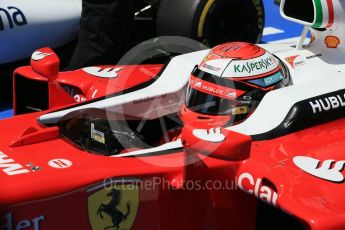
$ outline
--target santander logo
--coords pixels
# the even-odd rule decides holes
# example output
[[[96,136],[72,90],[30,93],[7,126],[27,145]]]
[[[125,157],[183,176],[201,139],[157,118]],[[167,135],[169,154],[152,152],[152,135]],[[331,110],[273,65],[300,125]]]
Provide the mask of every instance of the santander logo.
[[[104,78],[114,78],[118,77],[118,73],[123,69],[123,67],[117,68],[110,68],[92,67],[85,67],[87,68],[83,68],[83,72],[84,71],[89,74],[97,77]]]
[[[48,56],[52,55],[54,53],[44,53],[39,51],[35,51],[32,55],[31,58],[32,60],[37,61],[41,60]]]
[[[321,161],[310,157],[302,156],[297,156],[293,158],[293,160],[294,164],[299,168],[308,173],[319,178],[333,182],[343,182],[345,178],[341,172],[344,168],[345,162],[344,160],[339,161],[331,160],[326,160],[321,163],[319,162]]]
[[[212,128],[208,130],[204,129],[199,129],[193,130],[193,135],[198,138],[205,141],[210,142],[218,143],[219,142],[223,142],[225,139],[226,138],[224,134],[222,134],[220,126],[219,128]]]

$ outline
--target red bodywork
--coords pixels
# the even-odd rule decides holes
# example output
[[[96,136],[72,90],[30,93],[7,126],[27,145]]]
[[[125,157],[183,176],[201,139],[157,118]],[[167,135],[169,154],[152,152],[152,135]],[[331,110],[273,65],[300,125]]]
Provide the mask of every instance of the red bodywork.
[[[113,210],[117,210],[121,228],[148,229],[255,229],[258,215],[257,208],[258,200],[262,200],[277,209],[289,214],[301,223],[307,229],[345,229],[345,199],[342,195],[345,188],[344,183],[334,183],[311,175],[298,168],[293,162],[294,156],[309,156],[322,161],[332,159],[338,161],[343,159],[345,127],[345,119],[341,119],[270,140],[260,141],[252,141],[251,137],[223,129],[226,140],[220,143],[210,143],[194,139],[189,126],[184,127],[181,135],[183,147],[170,152],[136,157],[123,157],[119,158],[96,155],[81,149],[59,134],[58,127],[46,127],[36,121],[45,111],[17,116],[0,122],[0,206],[0,222],[4,229],[103,229],[116,222],[114,215],[107,215],[106,209],[111,206]],[[150,80],[159,72],[162,66],[142,66],[124,67],[119,76],[109,91],[103,86],[108,79],[100,79],[87,75],[80,70],[64,73],[49,80],[51,87],[61,90],[59,83],[77,87],[88,100],[93,93],[92,87],[96,85],[101,97],[109,93],[116,93]],[[108,195],[114,186],[126,194],[131,193],[116,186],[134,184],[133,194],[127,196],[127,211],[125,203],[111,204],[115,196]],[[28,67],[23,67],[15,72],[36,81],[48,81],[45,77],[34,72]],[[53,99],[49,103],[52,109],[61,105]],[[68,100],[69,94],[63,92],[65,105],[73,102]],[[121,78],[126,78],[126,85],[122,85]]]
[[[97,98],[101,98],[112,94],[119,93],[148,82],[158,75],[163,66],[159,64],[151,65],[112,66],[105,66],[91,67],[91,70],[82,69],[74,71],[62,72],[58,73],[59,60],[56,54],[50,48],[44,48],[39,51],[45,54],[52,54],[36,61],[31,60],[31,66],[27,66],[19,68],[15,71],[13,80],[14,114],[17,115],[24,113],[19,111],[18,107],[28,105],[21,105],[22,98],[33,97],[26,103],[35,103],[31,101],[37,101],[42,100],[43,92],[39,95],[32,96],[34,92],[27,93],[27,90],[20,90],[26,87],[27,82],[21,83],[22,79],[24,78],[32,82],[44,84],[42,91],[47,91],[47,95],[45,95],[48,99],[47,105],[43,106],[45,108],[36,108],[34,111],[46,109],[55,109],[80,102]],[[106,77],[100,77],[96,75],[106,73]],[[20,82],[23,86],[19,86]],[[134,76],[130,78],[127,76]]]

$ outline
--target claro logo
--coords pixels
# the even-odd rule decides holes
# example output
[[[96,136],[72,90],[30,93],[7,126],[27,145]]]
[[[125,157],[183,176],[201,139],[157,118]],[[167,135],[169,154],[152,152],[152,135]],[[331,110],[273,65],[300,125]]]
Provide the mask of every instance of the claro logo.
[[[249,173],[242,173],[238,178],[238,187],[242,190],[249,194],[251,194],[265,202],[276,207],[277,205],[278,194],[274,190],[269,187],[262,184],[262,179],[260,178],[255,178]]]
[[[16,26],[22,26],[27,24],[27,21],[25,16],[21,10],[13,6],[9,6],[6,8],[0,8],[0,31],[4,31],[6,27],[4,26],[7,25],[8,25],[9,28],[12,29]]]
[[[30,172],[29,170],[24,168],[21,164],[17,163],[2,152],[0,150],[0,170],[1,170],[5,173],[10,176],[22,174],[28,173]]]

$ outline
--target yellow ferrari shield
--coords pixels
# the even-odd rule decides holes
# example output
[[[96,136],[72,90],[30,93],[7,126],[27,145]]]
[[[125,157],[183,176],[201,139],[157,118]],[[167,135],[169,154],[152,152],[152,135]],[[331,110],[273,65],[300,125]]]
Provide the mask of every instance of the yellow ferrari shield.
[[[133,183],[133,181],[112,181],[111,185],[100,185],[88,190],[89,195],[88,198],[88,211],[89,219],[92,229],[96,230],[103,229],[115,230],[119,229],[124,230],[131,229],[136,217],[140,200],[139,195],[140,189],[138,183]]]

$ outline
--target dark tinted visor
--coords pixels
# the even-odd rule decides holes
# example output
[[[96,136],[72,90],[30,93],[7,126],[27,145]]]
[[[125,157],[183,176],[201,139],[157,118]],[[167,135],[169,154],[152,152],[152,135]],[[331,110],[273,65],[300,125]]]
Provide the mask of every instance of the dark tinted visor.
[[[214,90],[215,91],[218,89],[215,87],[211,90],[212,86],[219,86],[218,90],[223,91],[218,96],[216,92],[206,92],[200,88],[189,85],[187,90],[186,97],[186,107],[195,112],[204,114],[213,115],[232,115],[232,109],[237,106],[236,96],[232,99],[225,96],[235,89],[241,89],[242,91],[251,90],[252,88],[244,84],[236,83],[233,81],[223,78],[218,77],[200,70],[196,66],[192,73],[193,78],[196,78],[209,85],[209,89],[210,91]],[[203,85],[199,87],[208,87],[207,85]],[[225,93],[228,88],[229,91]]]
[[[236,105],[236,101],[223,98],[214,96],[200,91],[191,87],[192,86],[188,86],[186,97],[186,106],[191,110],[198,113],[212,115],[227,115],[231,114],[232,110]]]
[[[280,85],[280,84],[284,78],[281,71],[276,72],[262,78],[255,80],[246,80],[247,84],[240,81],[235,81],[225,78],[218,77],[200,70],[196,67],[192,73],[191,80],[187,90],[185,103],[187,108],[195,112],[208,115],[228,115],[237,116],[233,118],[237,121],[236,117],[241,117],[241,119],[247,114],[254,110],[260,102],[266,93],[267,92],[261,88],[276,86]],[[223,90],[223,93],[205,90],[206,85],[219,86],[218,89]],[[224,94],[224,90],[228,89],[237,92],[233,98],[227,98],[228,92]],[[255,85],[259,88],[248,85],[250,84]],[[200,86],[196,83],[199,79]]]

